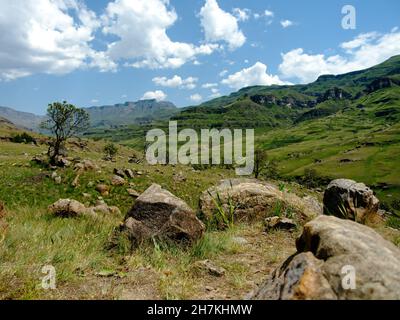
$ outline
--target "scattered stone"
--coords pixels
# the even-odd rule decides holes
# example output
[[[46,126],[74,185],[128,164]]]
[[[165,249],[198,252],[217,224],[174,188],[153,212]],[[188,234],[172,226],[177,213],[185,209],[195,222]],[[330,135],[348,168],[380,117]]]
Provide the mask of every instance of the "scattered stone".
[[[97,214],[109,214],[120,215],[121,213],[118,207],[112,206],[108,206],[104,201],[96,203],[96,206],[92,207],[86,207],[81,203],[75,200],[67,199],[60,199],[55,203],[49,206],[49,211],[57,216],[64,217],[76,217],[84,215],[91,215],[93,216]]]
[[[140,193],[135,190],[131,188],[127,189],[128,194],[132,197],[134,198],[138,198],[140,195]]]
[[[173,177],[174,182],[179,183],[185,182],[187,179],[183,174],[182,172],[177,173],[179,174],[174,174]]]
[[[93,161],[89,160],[85,159],[87,160],[82,160],[78,162],[74,165],[74,170],[77,171],[94,171],[99,170],[99,168]]]
[[[79,186],[80,184],[79,180],[80,178],[80,174],[77,174],[77,175],[74,179],[71,185],[75,188]]]
[[[58,176],[54,178],[55,183],[58,185],[60,185],[62,182],[62,178],[59,176]]]
[[[97,191],[103,196],[107,196],[109,195],[110,187],[108,185],[102,184],[98,184],[96,187],[96,191]]]
[[[67,159],[65,156],[61,155],[55,158],[55,162],[58,167],[62,167],[66,168],[70,166],[71,166],[71,162],[68,160]]]
[[[296,228],[296,225],[292,219],[290,219],[282,217],[275,216],[273,217],[269,217],[265,219],[266,232],[267,231],[280,229],[281,230],[291,230]]]
[[[125,169],[125,170],[124,172],[127,178],[132,179],[135,177],[134,172],[130,169]]]
[[[356,181],[345,179],[338,179],[331,182],[328,186],[324,194],[323,202],[324,204],[324,214],[352,220],[362,223],[364,223],[368,220],[374,220],[378,217],[377,212],[379,208],[379,200],[374,195],[373,191],[364,184],[355,182]]]
[[[126,178],[125,177],[124,171],[120,169],[114,168],[113,173],[114,171],[114,174],[122,178]]]
[[[165,190],[160,185],[154,184],[137,198],[134,205],[128,214],[125,223],[123,227],[127,232],[133,244],[137,246],[142,242],[149,240],[154,237],[167,241],[171,241],[180,244],[191,244],[201,238],[205,230],[204,224],[197,218],[195,213],[184,201]]]
[[[61,199],[56,202],[48,207],[49,211],[55,215],[57,216],[64,217],[74,217],[83,215],[87,213],[87,208],[81,203],[75,200],[67,199]]]
[[[46,159],[41,155],[36,155],[30,160],[33,162],[39,165],[43,165],[46,164]]]
[[[200,270],[206,271],[207,272],[211,275],[216,277],[220,277],[224,276],[226,271],[224,268],[217,266],[212,262],[209,260],[201,260],[203,261],[198,261],[194,263],[194,267]]]
[[[262,220],[271,215],[278,202],[282,206],[282,210],[289,208],[295,213],[300,220],[308,221],[320,214],[318,210],[296,195],[291,193],[283,192],[273,185],[253,179],[233,179],[229,180],[222,180],[218,186],[210,188],[203,192],[200,198],[200,207],[203,214],[208,220],[212,219],[215,213],[218,211],[216,202],[227,212],[229,212],[231,204],[234,208],[235,222],[246,221]]]
[[[135,173],[139,176],[143,175],[143,172],[142,171],[138,171]]]
[[[83,193],[82,196],[87,199],[90,199],[92,197],[91,194],[87,193]]]
[[[90,208],[96,213],[105,214],[120,215],[121,213],[120,209],[118,207],[114,206],[109,206],[103,201],[101,202],[97,202],[95,207]]]
[[[379,299],[396,300],[400,299],[400,249],[390,242],[385,240],[376,232],[368,227],[349,220],[340,219],[336,217],[322,215],[305,225],[301,237],[296,241],[297,253],[289,258],[279,267],[273,273],[260,287],[250,294],[249,298],[262,300],[332,299],[349,300],[355,299],[360,300]],[[351,290],[347,290],[342,284],[344,268],[346,266],[355,272],[355,285]]]
[[[125,179],[117,175],[114,175],[111,180],[111,184],[114,186],[120,186],[125,185],[126,182]]]

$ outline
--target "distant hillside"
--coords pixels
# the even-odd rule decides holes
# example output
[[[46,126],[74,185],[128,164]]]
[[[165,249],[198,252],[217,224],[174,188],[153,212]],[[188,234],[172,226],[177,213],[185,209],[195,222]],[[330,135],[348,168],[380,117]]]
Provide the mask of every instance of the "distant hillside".
[[[147,100],[141,100],[136,102],[126,102],[123,104],[118,104],[106,106],[93,107],[87,108],[88,114],[89,112],[92,127],[114,127],[122,125],[137,124],[143,124],[148,123],[154,120],[158,120],[167,119],[177,112],[177,108],[173,103],[165,101]]]
[[[178,114],[172,118],[179,121],[181,126],[202,128],[213,127],[237,127],[272,128],[289,126],[307,120],[325,117],[334,114],[351,106],[366,97],[380,90],[393,90],[400,86],[400,56],[395,56],[383,63],[368,69],[340,75],[324,75],[313,83],[305,85],[283,86],[255,86],[244,88],[232,94],[206,102],[198,106],[185,108]]]
[[[8,107],[4,107],[0,106],[0,117],[2,117],[10,121],[17,126],[20,127],[35,131],[38,131],[40,123],[44,120],[44,116],[39,116],[31,113],[19,111],[13,109]]]

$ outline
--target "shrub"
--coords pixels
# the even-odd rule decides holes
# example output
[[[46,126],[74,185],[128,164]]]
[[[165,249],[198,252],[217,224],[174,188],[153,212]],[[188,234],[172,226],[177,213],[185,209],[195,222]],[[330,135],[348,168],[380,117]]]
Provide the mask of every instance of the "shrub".
[[[16,136],[12,137],[11,141],[15,143],[33,143],[31,142],[36,143],[35,137],[34,139],[31,135],[25,132],[21,134],[17,134]]]
[[[106,157],[109,158],[113,159],[118,152],[118,148],[115,144],[111,143],[108,143],[104,148],[104,152]]]

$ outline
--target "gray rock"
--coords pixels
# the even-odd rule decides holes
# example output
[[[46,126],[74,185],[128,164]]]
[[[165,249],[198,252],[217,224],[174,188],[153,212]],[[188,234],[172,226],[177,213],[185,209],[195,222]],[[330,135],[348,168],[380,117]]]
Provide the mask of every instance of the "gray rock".
[[[203,261],[198,261],[194,263],[194,267],[200,270],[205,271],[211,275],[216,277],[220,277],[224,276],[226,271],[224,268],[217,266],[212,262],[209,260],[201,260]]]
[[[133,170],[129,169],[125,169],[124,172],[127,178],[132,179],[135,177]]]
[[[274,215],[273,211],[278,202],[281,204],[283,209],[290,208],[297,216],[301,220],[308,221],[317,216],[320,212],[316,211],[314,207],[307,205],[309,204],[296,195],[291,193],[282,192],[272,184],[264,183],[254,179],[233,179],[229,180],[222,180],[218,186],[210,188],[202,193],[200,200],[200,207],[203,214],[207,219],[212,219],[217,210],[216,203],[220,200],[222,206],[226,212],[229,212],[229,202],[235,207],[235,221],[245,221],[262,220],[269,216]]]
[[[113,173],[114,171],[114,174],[122,178],[125,178],[125,174],[124,171],[120,169],[114,168]]]
[[[162,240],[185,244],[190,244],[201,238],[204,232],[205,228],[204,224],[197,218],[193,210],[182,200],[171,193],[163,189],[158,184],[154,184],[137,198],[134,205],[128,214],[125,223],[125,227],[134,245],[136,245],[144,240],[148,240],[152,237],[156,237]]]
[[[304,226],[304,231],[296,243],[297,247],[297,253],[286,260],[250,297],[254,299],[373,299],[400,299],[400,249],[384,239],[372,229],[352,221],[340,219],[332,216],[320,216]],[[348,265],[355,269],[355,288],[350,290],[342,285],[345,275],[343,271]]]
[[[114,186],[121,186],[125,185],[126,182],[125,179],[117,175],[114,175],[111,180],[111,184]]]
[[[324,205],[324,214],[330,215],[363,223],[370,219],[376,219],[379,206],[379,200],[374,195],[372,190],[362,183],[358,183],[352,180],[344,179],[338,179],[331,182],[328,186],[325,192],[323,201]]]
[[[135,190],[131,188],[127,189],[128,194],[132,197],[134,198],[138,198],[140,195],[140,193]]]
[[[48,207],[49,211],[53,214],[57,216],[66,217],[75,217],[83,215],[87,213],[88,213],[88,211],[86,207],[81,203],[75,200],[67,199],[61,199],[56,202]]]
[[[282,217],[275,216],[273,217],[269,217],[265,219],[266,232],[267,231],[280,229],[283,230],[291,230],[296,228],[296,223],[291,219],[286,218]]]

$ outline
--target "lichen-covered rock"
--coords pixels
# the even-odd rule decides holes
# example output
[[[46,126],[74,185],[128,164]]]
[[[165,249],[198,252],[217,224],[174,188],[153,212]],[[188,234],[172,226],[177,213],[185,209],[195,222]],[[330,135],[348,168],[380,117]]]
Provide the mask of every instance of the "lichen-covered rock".
[[[206,219],[212,219],[217,211],[217,204],[221,206],[227,213],[231,204],[234,208],[235,216],[235,221],[250,221],[258,219],[262,220],[274,214],[273,210],[278,204],[283,210],[287,209],[292,210],[300,220],[308,221],[320,214],[319,210],[309,204],[301,198],[294,194],[281,191],[272,184],[264,183],[254,179],[233,179],[229,180],[222,180],[218,186],[210,188],[202,193],[200,200],[200,207],[202,212]]]
[[[356,181],[345,179],[338,179],[331,182],[328,186],[324,194],[323,202],[324,204],[324,214],[329,215],[333,215],[340,218],[348,219],[363,223],[370,219],[375,220],[379,207],[379,200],[374,195],[373,191],[364,184],[355,182]]]
[[[163,240],[178,243],[190,244],[201,238],[204,232],[205,228],[204,224],[197,218],[193,210],[182,200],[171,193],[163,189],[158,184],[154,184],[137,198],[134,205],[128,214],[124,225],[134,245],[138,244],[153,237]]]
[[[272,274],[249,298],[255,299],[391,299],[400,300],[400,249],[384,239],[372,229],[352,221],[341,219],[331,216],[320,216],[305,225],[302,235],[297,241],[297,253],[289,258],[278,268]],[[354,288],[343,285],[345,278],[344,270],[350,267],[354,272]]]

